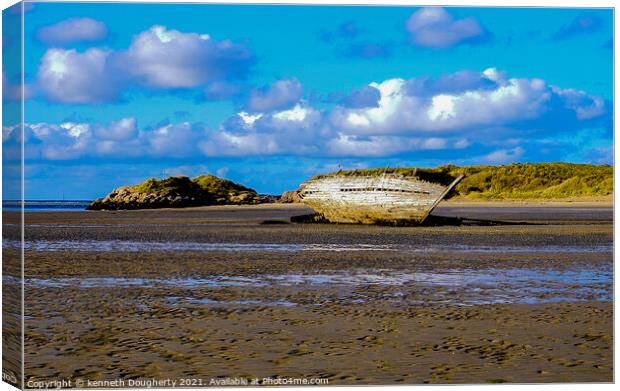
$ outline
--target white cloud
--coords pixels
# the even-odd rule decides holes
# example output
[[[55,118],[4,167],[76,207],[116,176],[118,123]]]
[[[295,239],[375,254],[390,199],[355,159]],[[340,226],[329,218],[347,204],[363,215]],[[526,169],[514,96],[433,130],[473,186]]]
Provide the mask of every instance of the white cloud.
[[[312,114],[312,109],[305,107],[303,107],[298,104],[293,109],[278,112],[273,115],[273,118],[279,121],[298,122],[302,122],[308,118]]]
[[[462,150],[482,156],[484,161],[498,163],[518,160],[533,142],[559,134],[567,135],[580,129],[610,127],[611,119],[608,104],[601,98],[579,91],[551,86],[541,79],[511,78],[493,68],[480,72],[458,72],[433,79],[422,77],[407,80],[398,78],[368,84],[380,94],[376,106],[358,105],[351,107],[345,103],[323,110],[300,98],[290,108],[250,112],[240,111],[214,129],[187,122],[172,123],[152,129],[139,129],[135,118],[127,117],[104,125],[80,123],[46,124],[29,124],[25,135],[36,140],[31,150],[48,159],[74,159],[84,156],[114,157],[118,158],[144,156],[151,157],[248,156],[290,155],[344,157],[384,157],[419,151]],[[9,137],[12,131],[5,129],[5,137]]]
[[[37,124],[27,127],[26,131],[30,130],[36,139],[43,141],[39,153],[42,158],[52,160],[66,160],[75,159],[83,156],[88,152],[88,148],[92,137],[91,124],[66,122],[59,125]],[[32,140],[29,136],[27,140]]]
[[[443,8],[437,7],[426,7],[417,11],[410,16],[406,22],[406,28],[410,35],[412,43],[420,46],[434,48],[445,48],[483,38],[486,34],[484,29],[477,20],[470,18],[466,18],[455,20],[453,16]]]
[[[200,144],[200,149],[205,156],[246,156],[269,155],[277,154],[283,151],[278,142],[275,135],[271,134],[250,133],[244,134],[236,134],[225,131],[214,134]]]
[[[105,24],[91,18],[83,17],[85,18],[71,18],[52,25],[43,27],[37,31],[37,36],[39,40],[49,45],[63,45],[76,42],[89,42],[103,40],[107,35],[107,28]]]
[[[587,95],[585,92],[572,89],[563,89],[553,86],[552,91],[559,96],[566,102],[566,106],[576,112],[578,119],[582,120],[594,118],[604,113],[605,107],[603,99],[599,97]]]
[[[37,86],[49,100],[66,103],[98,103],[116,99],[118,92],[118,81],[108,66],[108,60],[110,52],[98,49],[90,49],[80,54],[75,50],[49,49],[43,57],[38,70]]]
[[[302,85],[296,78],[286,79],[278,80],[268,86],[261,89],[256,89],[251,92],[247,105],[250,110],[259,112],[272,110],[285,109],[296,103],[302,97]]]
[[[176,124],[171,124],[157,128],[148,132],[143,132],[141,135],[147,144],[147,154],[153,156],[179,157],[196,155],[199,141],[204,138],[204,130],[200,128],[195,128],[187,122]]]
[[[321,137],[322,115],[320,111],[310,106],[307,102],[299,101],[293,108],[286,110],[279,110],[262,113],[251,114],[244,112],[240,112],[229,120],[223,123],[217,131],[209,132],[209,137],[201,143],[200,148],[205,155],[212,156],[219,156],[270,155],[284,153],[302,154],[319,153],[322,143]]]
[[[287,110],[273,111],[265,113],[261,113],[261,118],[253,123],[251,130],[259,132],[277,132],[288,137],[292,140],[297,140],[306,136],[314,136],[320,129],[322,121],[322,113],[304,101],[300,101],[292,108]]]
[[[140,84],[155,88],[188,88],[197,87],[211,81],[241,78],[245,76],[254,61],[253,54],[245,47],[229,40],[217,41],[213,39],[207,34],[185,33],[174,30],[170,30],[163,26],[153,26],[149,30],[142,32],[135,37],[127,51],[120,54],[119,62],[124,64],[124,68]]]
[[[389,156],[407,152],[429,150],[466,149],[476,143],[489,144],[504,140],[503,134],[511,131],[511,126],[538,131],[557,131],[557,121],[560,117],[569,127],[565,131],[585,120],[585,112],[595,117],[604,114],[606,109],[602,99],[548,85],[543,80],[510,78],[503,72],[490,68],[481,72],[461,71],[434,79],[420,78],[407,80],[398,78],[368,84],[380,94],[376,106],[352,108],[344,105],[338,105],[332,109],[320,110],[300,99],[291,109],[254,113],[240,112],[222,125],[221,129],[202,144],[202,151],[211,156],[222,154],[228,156],[288,154],[339,156]],[[518,157],[523,153],[519,147],[490,154],[488,160],[504,160]]]
[[[376,136],[362,137],[351,135],[339,134],[338,136],[328,141],[327,146],[329,155],[338,156],[377,157],[394,155],[405,152],[411,151],[430,150],[445,149],[448,144],[447,140],[440,138],[398,137],[396,136]]]
[[[198,144],[204,137],[204,129],[185,123],[173,124],[149,130],[138,129],[135,118],[130,117],[112,121],[106,125],[74,122],[66,122],[58,124],[40,123],[25,125],[26,148],[27,158],[36,159],[63,160],[72,160],[82,158],[106,157],[116,159],[121,159],[144,156],[159,157],[177,157],[199,155]]]
[[[127,50],[114,51],[92,48],[84,52],[54,48],[48,50],[42,58],[37,75],[37,87],[47,99],[57,102],[68,103],[97,103],[114,101],[125,88],[135,85],[158,89],[196,88],[211,83],[242,79],[247,75],[255,60],[251,51],[244,46],[227,40],[217,41],[205,34],[185,33],[174,30],[169,30],[162,26],[154,26],[135,37]]]
[[[404,94],[406,81],[403,79],[392,79],[379,83],[370,83],[369,85],[380,91],[380,98],[376,107],[356,109],[351,109],[340,106],[336,107],[330,114],[332,125],[336,128],[345,131],[356,129],[372,129],[379,124],[386,124],[393,117],[398,114],[398,110],[405,104],[406,94]],[[371,130],[368,134],[382,133]]]
[[[525,150],[521,147],[516,147],[511,149],[503,149],[495,151],[484,156],[483,160],[489,163],[499,164],[508,163],[512,163],[516,161],[524,154]]]
[[[419,149],[426,149],[430,150],[437,149],[446,149],[448,144],[447,140],[442,138],[431,137],[426,139],[421,140],[421,144],[420,142],[421,148]]]
[[[263,117],[263,113],[255,114],[250,114],[242,111],[237,114],[241,119],[245,125],[248,125],[245,127],[250,127],[258,120]]]
[[[509,78],[503,73],[491,68],[477,74],[476,83],[460,82],[460,78],[472,79],[472,73],[458,73],[449,75],[451,83],[444,86],[440,83],[421,78],[408,80],[392,79],[369,85],[377,88],[382,93],[377,107],[357,109],[350,109],[339,106],[329,113],[331,127],[348,134],[400,134],[414,132],[462,131],[473,128],[506,125],[513,123],[534,122],[555,115],[565,116],[572,111],[576,120],[590,119],[604,114],[606,109],[602,98],[589,96],[583,92],[562,89],[548,84],[541,79]],[[542,128],[552,126],[552,123],[541,122],[534,125]],[[455,90],[454,85],[460,85],[463,87]],[[425,89],[425,83],[431,87]]]
[[[96,134],[100,139],[104,140],[108,140],[119,141],[128,140],[134,138],[138,134],[137,123],[136,119],[133,117],[127,117],[129,118],[124,118],[117,121],[113,121],[106,127],[98,127],[96,130]]]
[[[76,139],[82,136],[89,134],[91,128],[89,124],[83,123],[77,123],[67,122],[61,124],[59,128],[66,130],[67,135]]]
[[[470,146],[471,144],[471,143],[468,139],[464,138],[460,138],[455,141],[453,145],[453,148],[458,149],[464,149]]]
[[[447,119],[455,115],[454,106],[455,100],[453,96],[447,95],[442,95],[433,96],[431,105],[428,111],[427,111],[429,119],[434,120],[443,119]]]

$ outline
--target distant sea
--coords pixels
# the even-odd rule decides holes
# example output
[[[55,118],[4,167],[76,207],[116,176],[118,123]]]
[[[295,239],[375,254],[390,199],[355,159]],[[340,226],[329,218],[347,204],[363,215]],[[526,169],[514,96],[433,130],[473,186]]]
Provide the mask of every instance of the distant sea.
[[[92,202],[87,200],[28,200],[24,202],[24,211],[28,212],[35,211],[83,211]],[[17,211],[21,210],[21,201],[2,201],[3,210],[10,211]]]

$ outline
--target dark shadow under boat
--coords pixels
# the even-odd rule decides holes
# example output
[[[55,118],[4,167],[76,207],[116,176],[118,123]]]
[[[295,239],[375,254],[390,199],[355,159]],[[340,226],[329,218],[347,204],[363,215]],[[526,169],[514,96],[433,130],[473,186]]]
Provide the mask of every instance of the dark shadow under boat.
[[[408,227],[415,226],[424,227],[447,226],[490,226],[513,225],[542,225],[537,223],[514,221],[508,221],[484,219],[477,219],[465,217],[452,217],[444,216],[430,215],[421,223],[417,220],[407,220],[403,219],[396,221],[383,221],[379,220],[373,225],[384,226]],[[356,224],[354,223],[334,223],[325,218],[321,214],[315,213],[296,216],[290,218],[291,223],[304,224]]]

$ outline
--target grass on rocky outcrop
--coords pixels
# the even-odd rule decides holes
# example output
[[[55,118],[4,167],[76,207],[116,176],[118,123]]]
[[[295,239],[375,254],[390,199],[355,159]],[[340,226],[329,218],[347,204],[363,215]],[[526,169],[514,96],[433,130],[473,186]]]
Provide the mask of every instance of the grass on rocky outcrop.
[[[225,179],[220,178],[212,175],[202,175],[193,179],[192,182],[196,184],[201,190],[208,192],[216,196],[216,198],[228,196],[230,194],[236,195],[243,192],[256,193],[255,190]]]
[[[136,192],[169,196],[183,195],[198,196],[208,194],[214,198],[227,197],[230,195],[236,195],[243,192],[256,193],[254,190],[228,180],[211,175],[203,175],[193,179],[183,176],[179,176],[162,179],[150,178],[139,184],[131,187],[131,190]]]

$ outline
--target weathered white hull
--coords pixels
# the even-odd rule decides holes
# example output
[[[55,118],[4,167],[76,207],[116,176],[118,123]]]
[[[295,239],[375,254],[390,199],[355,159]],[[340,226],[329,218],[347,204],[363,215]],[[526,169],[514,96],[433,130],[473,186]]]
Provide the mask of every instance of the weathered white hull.
[[[301,197],[303,202],[330,221],[340,223],[361,223],[365,224],[406,222],[421,223],[454,185],[461,179],[460,177],[448,186],[421,180],[415,177],[404,177],[389,175],[380,176],[333,176],[316,179],[307,182],[302,185]]]

